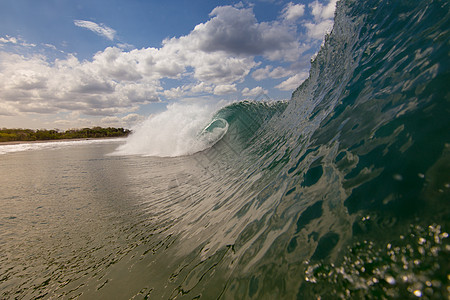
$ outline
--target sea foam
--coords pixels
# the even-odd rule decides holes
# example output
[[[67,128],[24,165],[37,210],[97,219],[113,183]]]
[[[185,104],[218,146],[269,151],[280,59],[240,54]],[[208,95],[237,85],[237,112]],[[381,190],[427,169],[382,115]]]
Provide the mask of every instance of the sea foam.
[[[17,152],[27,151],[42,150],[53,150],[71,146],[87,144],[108,143],[118,143],[126,140],[123,138],[107,138],[103,139],[66,140],[42,141],[25,142],[21,142],[16,144],[8,144],[0,145],[0,155]]]

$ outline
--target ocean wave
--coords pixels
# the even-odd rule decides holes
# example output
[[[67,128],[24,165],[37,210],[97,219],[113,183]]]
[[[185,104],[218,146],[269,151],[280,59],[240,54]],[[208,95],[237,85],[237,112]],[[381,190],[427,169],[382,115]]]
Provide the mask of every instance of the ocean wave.
[[[234,143],[242,143],[254,135],[258,129],[275,115],[281,113],[287,106],[287,101],[241,101],[229,104],[217,109],[213,106],[194,104],[181,104],[177,103],[169,105],[166,111],[151,116],[139,126],[135,130],[127,139],[126,143],[118,148],[112,155],[136,155],[166,157],[172,157],[188,155],[203,151],[212,147],[219,141],[225,139]]]
[[[43,283],[42,276],[34,276],[34,296],[47,295],[51,287],[64,297],[106,298],[133,292],[135,297],[162,299],[413,299],[448,299],[449,216],[450,182],[449,63],[450,17],[449,2],[442,0],[410,1],[358,0],[341,0],[337,5],[334,28],[312,63],[309,78],[294,92],[291,100],[275,102],[243,101],[220,106],[209,106],[198,104],[170,104],[165,112],[151,116],[136,129],[113,155],[136,155],[140,157],[116,157],[84,162],[84,166],[92,176],[73,177],[94,188],[76,188],[72,195],[74,200],[85,201],[86,222],[79,221],[83,213],[74,218],[61,217],[83,227],[94,243],[82,236],[79,240],[80,248],[95,247],[92,251],[57,251],[53,254],[61,263],[54,276]],[[63,180],[61,185],[51,183],[58,205],[60,189],[71,182]],[[39,239],[21,240],[15,250],[46,236],[39,233]],[[37,247],[31,247],[31,254],[22,256],[24,263],[35,256]],[[22,296],[23,284],[9,294]],[[18,198],[14,190],[9,200],[15,202]],[[2,220],[4,224],[13,220],[12,215]],[[78,274],[64,271],[78,268]],[[29,193],[37,194],[33,184]],[[60,246],[60,239],[54,239],[55,245]],[[48,270],[47,260],[41,270]],[[61,287],[61,281],[72,284]],[[61,234],[67,239],[64,227]]]

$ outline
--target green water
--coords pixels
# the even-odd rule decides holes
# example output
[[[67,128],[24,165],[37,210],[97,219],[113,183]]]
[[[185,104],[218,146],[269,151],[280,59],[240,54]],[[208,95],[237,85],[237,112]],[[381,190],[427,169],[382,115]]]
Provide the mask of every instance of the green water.
[[[161,299],[302,299],[447,299],[449,295],[450,112],[449,73],[450,9],[447,1],[345,1],[338,2],[334,28],[312,65],[309,79],[298,88],[288,102],[238,102],[220,109],[203,124],[204,133],[195,131],[183,141],[198,150],[199,143],[192,143],[192,137],[201,139],[216,131],[200,151],[170,152],[184,154],[176,157],[155,157],[154,153],[164,153],[165,148],[151,149],[151,129],[144,126],[127,140],[10,148],[0,147],[0,242],[2,255],[0,259],[0,289],[2,298]],[[184,111],[197,117],[194,107],[172,107],[169,116]]]

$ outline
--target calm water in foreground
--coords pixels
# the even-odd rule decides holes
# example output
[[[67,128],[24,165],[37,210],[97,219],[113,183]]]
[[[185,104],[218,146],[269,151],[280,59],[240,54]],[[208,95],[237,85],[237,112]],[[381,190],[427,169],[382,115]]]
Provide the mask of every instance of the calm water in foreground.
[[[128,298],[140,292],[146,294],[146,286],[156,284],[163,276],[169,261],[153,261],[155,251],[163,251],[172,241],[169,233],[165,234],[177,215],[174,210],[181,216],[189,203],[168,201],[174,193],[192,193],[192,185],[185,185],[189,177],[198,173],[197,162],[191,162],[188,158],[176,159],[106,156],[118,146],[118,141],[103,141],[54,147],[47,149],[17,152],[0,155],[0,249],[0,284],[1,298],[35,298],[41,296],[59,296],[72,297],[82,294],[87,298],[94,293],[96,298]],[[169,216],[166,210],[172,210]],[[179,188],[182,184],[188,187]]]

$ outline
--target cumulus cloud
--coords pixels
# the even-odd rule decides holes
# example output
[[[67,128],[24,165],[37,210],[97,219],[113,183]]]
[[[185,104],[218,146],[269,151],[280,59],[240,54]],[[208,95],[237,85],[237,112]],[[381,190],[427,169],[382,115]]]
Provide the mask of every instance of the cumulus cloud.
[[[203,93],[207,93],[211,94],[214,93],[215,86],[211,84],[208,84],[204,82],[200,82],[200,83],[193,84],[189,84],[168,89],[164,90],[163,93],[166,99],[182,99],[186,97],[190,97],[197,94],[197,95]],[[219,91],[224,87],[221,87],[217,90]]]
[[[238,55],[263,55],[269,58],[284,59],[288,60],[292,58],[292,50],[298,48],[297,33],[293,28],[279,22],[258,22],[253,12],[252,8],[239,8],[232,6],[221,6],[215,8],[210,15],[212,17],[208,22],[197,25],[187,38],[195,47],[207,53],[220,51],[231,54]]]
[[[302,72],[300,73],[295,75],[289,78],[278,85],[275,87],[281,90],[290,91],[296,88],[307,78],[309,74],[306,72]]]
[[[179,87],[168,89],[170,90],[164,90],[164,96],[168,99],[175,99],[183,97],[186,93],[186,89],[182,88],[184,87],[179,86]]]
[[[259,86],[256,87],[252,89],[247,88],[247,87],[242,90],[241,92],[244,97],[255,97],[269,93],[268,92],[268,91]]]
[[[214,88],[214,94],[217,95],[223,95],[233,93],[237,91],[236,85],[235,84],[231,84],[229,85],[225,84],[223,85],[219,85]]]
[[[256,80],[259,81],[269,78],[270,71],[272,68],[272,66],[268,65],[263,68],[260,68],[253,71],[251,76]]]
[[[192,92],[195,93],[211,93],[213,90],[212,86],[204,82],[201,82],[197,84],[192,86],[191,89]]]
[[[308,30],[308,36],[312,38],[317,40],[321,40],[323,39],[325,34],[331,32],[333,25],[334,24],[332,20],[324,20],[318,23],[306,23],[305,25]]]
[[[75,25],[79,27],[87,29],[93,32],[110,40],[114,40],[116,34],[115,30],[103,24],[98,24],[94,22],[90,21],[82,20],[74,20],[74,25]]]
[[[131,128],[142,122],[146,119],[144,116],[138,114],[132,113],[130,114],[123,116],[125,117],[111,116],[104,117],[98,122],[101,126],[108,127],[120,127]]]
[[[269,73],[270,78],[277,79],[290,76],[295,72],[293,70],[289,70],[282,67],[276,67]]]
[[[282,15],[285,20],[290,21],[294,21],[303,16],[305,12],[305,5],[301,4],[294,4],[291,2],[287,4],[283,11]]]
[[[305,27],[307,28],[309,37],[318,40],[322,40],[325,34],[331,32],[334,22],[333,23],[334,13],[336,8],[336,4],[338,0],[330,0],[325,6],[318,1],[316,0],[308,5],[314,18],[314,22],[306,22]]]
[[[44,56],[38,55],[28,57],[2,52],[0,56],[0,100],[22,112],[53,113],[69,110],[78,110],[88,115],[109,115],[121,112],[129,111],[144,103],[159,101],[158,92],[160,88],[159,81],[153,80],[151,76],[140,80],[130,81],[135,78],[126,73],[121,72],[121,65],[112,63],[108,66],[100,57],[96,57],[90,62],[86,61],[82,62],[72,55],[62,60],[56,60],[52,63],[48,62]]]
[[[321,3],[316,0],[308,6],[312,9],[312,13],[316,21],[319,21],[327,19],[331,19],[334,17],[335,7],[336,9],[336,4],[338,0],[330,0],[328,4],[326,5],[321,4]]]
[[[307,39],[308,36],[297,34],[297,25],[285,20],[295,21],[302,16],[306,7],[289,3],[281,13],[280,18],[272,22],[258,22],[251,7],[223,6],[216,7],[211,13],[209,20],[196,26],[189,34],[164,40],[161,47],[157,48],[150,47],[130,50],[131,45],[121,45],[117,47],[109,47],[97,53],[89,60],[80,61],[72,54],[63,59],[50,60],[42,55],[21,55],[12,53],[0,52],[0,99],[2,114],[14,114],[27,112],[44,113],[57,113],[71,111],[77,111],[85,115],[101,116],[105,117],[133,112],[141,105],[166,99],[178,99],[196,94],[205,93],[220,95],[237,92],[236,83],[242,83],[253,69],[252,77],[256,80],[290,77],[275,87],[281,90],[293,90],[306,77],[305,73],[294,74],[293,64],[308,48],[299,41],[300,37]],[[309,30],[309,38],[317,38],[330,21],[336,0],[332,0],[329,4],[323,5],[316,1],[307,8],[313,12],[314,22],[300,24]],[[107,26],[88,21],[76,20],[75,25],[92,31],[114,41],[115,31]],[[285,67],[266,66],[255,70],[260,64],[255,56],[261,56],[265,59],[292,65]],[[166,78],[175,79],[187,84],[165,89],[163,83]],[[247,88],[241,91],[244,96],[249,97],[261,92],[266,92],[261,86],[251,89]],[[10,44],[19,43],[21,39],[7,36],[0,38],[0,44]]]
[[[258,81],[263,80],[268,78],[275,79],[286,77],[293,75],[294,71],[286,69],[280,66],[273,69],[272,70],[273,67],[269,65],[265,67],[257,69],[256,70],[252,72],[252,77],[256,80]]]

